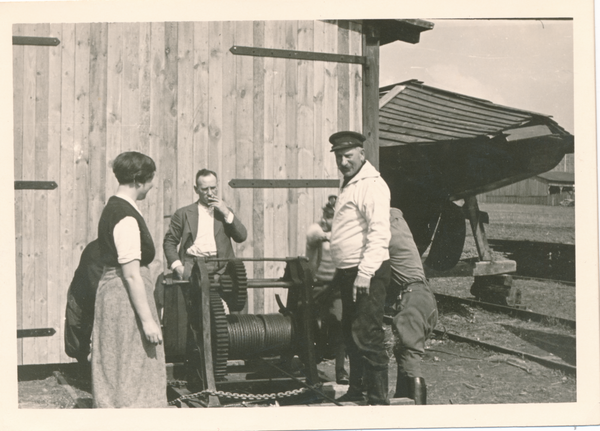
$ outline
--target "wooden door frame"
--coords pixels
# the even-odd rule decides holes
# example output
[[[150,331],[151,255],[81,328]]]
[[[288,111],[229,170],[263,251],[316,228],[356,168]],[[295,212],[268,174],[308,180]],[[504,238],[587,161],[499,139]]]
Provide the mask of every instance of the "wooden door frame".
[[[363,67],[362,96],[362,109],[363,133],[367,138],[364,145],[366,158],[377,169],[379,169],[379,144],[378,140],[379,134],[379,64],[380,42],[380,29],[375,25],[363,20],[363,41],[362,54],[366,59],[366,63]]]

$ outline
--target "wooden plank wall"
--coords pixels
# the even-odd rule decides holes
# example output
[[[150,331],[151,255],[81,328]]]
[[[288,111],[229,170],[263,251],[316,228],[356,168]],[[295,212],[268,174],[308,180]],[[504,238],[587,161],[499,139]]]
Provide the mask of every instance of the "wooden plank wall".
[[[55,180],[60,187],[52,191],[16,190],[15,207],[18,329],[52,327],[58,331],[53,337],[18,339],[18,364],[70,362],[64,353],[63,334],[66,293],[84,246],[97,236],[97,223],[104,204],[118,186],[109,164],[120,152],[137,149],[156,160],[158,170],[154,189],[140,205],[157,246],[157,256],[150,268],[156,277],[164,268],[162,240],[173,211],[196,200],[193,185],[195,171],[206,166],[219,174],[221,196],[248,227],[248,240],[235,248],[239,257],[280,257],[304,255],[306,227],[320,218],[322,205],[337,189],[231,189],[227,184],[232,178],[339,178],[334,158],[329,151],[328,136],[341,128],[362,131],[362,68],[356,65],[256,57],[234,56],[228,49],[233,45],[254,46],[361,55],[362,37],[360,24],[334,21],[269,21],[261,22],[114,23],[14,25],[13,35],[56,37],[62,42],[56,47],[13,46],[14,105],[14,156],[15,180]],[[251,290],[248,311],[254,313],[276,313],[275,292],[286,298],[284,289]],[[277,262],[246,264],[250,277],[281,277],[283,266]]]
[[[14,125],[13,129],[14,157],[14,174],[16,179],[23,177],[23,159],[24,137],[23,130],[24,108],[24,69],[25,65],[24,46],[13,46],[13,117]],[[23,235],[23,207],[25,196],[17,193],[15,197],[15,205],[14,209],[15,217],[15,247],[17,291],[17,302],[16,306],[17,328],[22,330],[23,318],[23,276],[22,265],[24,260],[23,249],[24,236]],[[23,352],[23,340],[18,338],[17,345],[17,355],[21,361]],[[23,27],[14,29],[13,34],[18,36],[22,35]]]

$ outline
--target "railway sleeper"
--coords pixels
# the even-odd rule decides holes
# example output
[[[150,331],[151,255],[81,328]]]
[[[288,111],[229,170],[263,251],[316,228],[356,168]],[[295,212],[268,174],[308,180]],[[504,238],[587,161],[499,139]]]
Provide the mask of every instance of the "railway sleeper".
[[[519,308],[526,308],[522,303],[522,296],[521,289],[513,284],[512,276],[508,274],[500,274],[498,275],[478,276],[474,277],[474,282],[470,289],[470,293],[480,301]]]

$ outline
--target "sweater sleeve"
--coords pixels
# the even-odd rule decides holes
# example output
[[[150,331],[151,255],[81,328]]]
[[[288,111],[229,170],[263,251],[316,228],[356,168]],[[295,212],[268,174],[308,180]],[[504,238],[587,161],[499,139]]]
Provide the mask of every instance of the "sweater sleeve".
[[[367,223],[367,230],[365,247],[358,268],[358,275],[368,278],[371,278],[384,261],[389,259],[389,244],[391,236],[390,227],[390,193],[386,183],[380,178],[366,180],[361,186],[360,195],[361,202],[359,207],[361,212]]]
[[[319,251],[321,247],[322,242],[325,237],[325,234],[320,225],[315,223],[309,226],[307,230],[306,241],[306,256],[309,261],[309,265],[314,275],[319,265]]]

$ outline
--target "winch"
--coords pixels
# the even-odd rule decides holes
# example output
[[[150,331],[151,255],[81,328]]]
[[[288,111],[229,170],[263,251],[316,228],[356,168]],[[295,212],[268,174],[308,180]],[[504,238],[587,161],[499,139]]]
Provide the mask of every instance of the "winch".
[[[317,371],[317,358],[314,337],[317,322],[314,317],[312,293],[313,277],[305,257],[279,258],[248,258],[227,260],[207,257],[195,259],[190,280],[176,280],[170,275],[161,275],[157,281],[157,304],[162,305],[161,316],[166,359],[186,382],[186,391],[208,393],[208,401],[201,405],[218,406],[223,402],[222,395],[226,389],[242,390],[246,393],[273,391],[283,397],[286,389],[295,388],[298,393],[309,393],[312,399],[329,399],[319,391],[320,383]],[[280,312],[268,314],[246,314],[241,312],[247,307],[247,291],[252,288],[287,288],[286,305],[277,294],[276,297]],[[244,261],[285,261],[284,276],[278,279],[247,279]],[[225,271],[218,279],[208,273],[207,262],[227,262]]]

